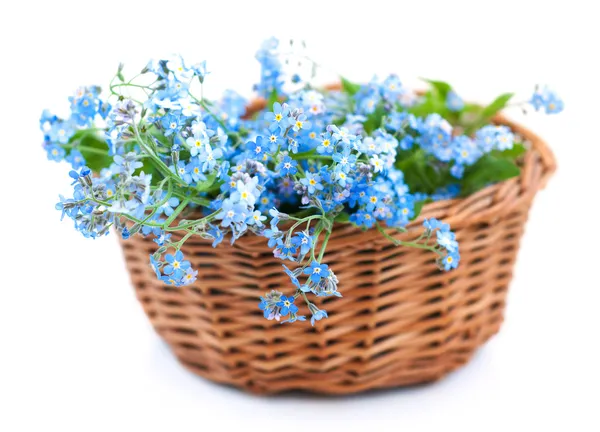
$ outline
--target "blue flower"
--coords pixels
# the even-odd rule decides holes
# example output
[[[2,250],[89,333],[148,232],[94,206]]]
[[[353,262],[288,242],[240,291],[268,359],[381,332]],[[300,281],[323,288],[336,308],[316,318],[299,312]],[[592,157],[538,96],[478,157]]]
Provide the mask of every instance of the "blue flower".
[[[75,132],[73,125],[69,122],[60,120],[53,123],[50,130],[47,134],[52,142],[63,144],[67,144]]]
[[[429,219],[425,219],[423,223],[423,226],[429,231],[433,231],[437,229],[444,231],[449,231],[450,227],[447,223],[442,222],[435,218],[431,218]]]
[[[332,154],[334,150],[335,145],[331,142],[330,135],[328,134],[324,134],[322,139],[320,143],[317,147],[317,152],[320,154]]]
[[[319,309],[311,303],[312,304],[308,307],[311,311],[312,315],[311,320],[311,325],[313,326],[315,325],[315,321],[319,321],[323,319],[324,318],[328,318],[328,314],[325,310],[321,310]]]
[[[471,165],[477,161],[482,155],[480,150],[475,141],[470,138],[466,136],[459,136],[453,138],[452,144],[454,155],[453,154],[454,159],[458,164],[463,165]]]
[[[164,267],[163,272],[168,275],[171,275],[173,272],[190,268],[190,262],[185,260],[182,252],[179,249],[174,255],[170,254],[165,255],[165,261],[169,264]]]
[[[310,128],[311,124],[307,119],[306,115],[302,114],[301,114],[296,117],[297,118],[291,117],[289,119],[289,124],[292,128],[293,131],[299,131],[302,129],[306,129]]]
[[[353,154],[351,154],[351,150],[349,146],[344,146],[341,152],[336,152],[332,157],[333,161],[335,161],[337,165],[335,167],[336,171],[341,171],[348,174],[350,170],[354,168],[355,164],[356,164],[357,156]]]
[[[447,230],[443,231],[444,230],[438,230],[436,234],[437,236],[437,244],[441,246],[450,252],[454,252],[458,250],[458,243],[455,239],[455,234],[452,232]]]
[[[282,176],[295,175],[297,172],[297,161],[293,160],[290,156],[285,156],[282,160],[277,166],[277,168]]]
[[[351,134],[348,129],[343,127],[339,128],[334,125],[328,125],[327,130],[333,135],[331,136],[339,142],[344,144],[349,145],[356,139],[356,135]]]
[[[201,126],[197,126],[193,136],[187,138],[186,143],[190,149],[191,156],[196,156],[204,149],[206,145],[209,145],[209,138],[206,132],[204,123],[201,123]]]
[[[181,285],[188,285],[196,281],[197,277],[198,271],[196,271],[191,268],[187,268],[184,273],[181,279]]]
[[[80,151],[76,149],[72,149],[70,153],[65,159],[67,162],[71,163],[72,168],[76,170],[84,166],[85,166],[86,162],[83,156]]]
[[[160,279],[162,275],[161,276],[160,265],[161,265],[160,262],[155,259],[154,258],[151,254],[150,257],[150,261],[151,267],[155,273],[156,275],[156,277]]]
[[[457,268],[460,260],[460,256],[458,252],[456,251],[454,252],[449,252],[443,259],[442,257],[441,264],[442,268],[446,271]]]
[[[564,102],[558,96],[555,92],[551,90],[546,87],[542,88],[537,88],[532,96],[530,102],[536,111],[538,111],[543,108],[547,114],[556,114],[561,112],[564,108]]]
[[[273,248],[277,246],[277,244],[281,242],[281,238],[283,237],[284,233],[277,228],[277,226],[271,225],[271,229],[266,229],[263,234],[265,237],[269,239],[268,242],[268,246],[269,248]]]
[[[268,149],[268,145],[262,136],[258,135],[255,139],[255,142],[251,141],[246,144],[248,153],[256,160],[262,160],[265,153]]]
[[[328,269],[328,265],[324,264],[320,264],[316,261],[312,261],[309,267],[304,268],[303,273],[310,276],[309,277],[312,282],[316,284],[323,278],[329,277],[330,272]]]
[[[124,227],[121,233],[122,238],[125,240],[129,239],[130,237],[130,232],[127,227]]]
[[[294,261],[293,257],[296,253],[296,247],[292,244],[286,241],[286,242],[280,241],[274,251],[274,256],[281,259],[285,259],[289,260]]]
[[[268,318],[271,314],[272,310],[270,306],[269,301],[261,297],[261,301],[258,306],[261,311],[262,309],[264,318]]]
[[[300,181],[304,186],[306,186],[309,194],[314,194],[318,190],[323,190],[324,186],[320,183],[322,178],[318,175],[307,172],[304,179],[303,177]]]
[[[259,210],[255,210],[247,219],[247,224],[250,225],[255,225],[258,227],[262,227],[263,225],[263,220],[264,222],[267,218],[266,216],[262,215],[260,211]]]
[[[271,123],[270,130],[274,130],[274,128],[279,128],[283,129],[286,127],[282,126],[286,123],[289,113],[289,108],[287,104],[281,104],[278,102],[273,103],[273,111],[265,113],[265,120]]]
[[[221,220],[221,227],[229,227],[233,223],[237,223],[242,222],[245,218],[245,208],[239,204],[235,203],[235,205],[231,200],[227,199],[223,201],[221,211],[216,217],[217,219]]]
[[[223,157],[223,152],[219,147],[213,150],[209,144],[206,144],[201,150],[198,156],[198,160],[202,163],[202,172],[209,172],[213,170],[217,164],[217,160]]]
[[[255,204],[257,197],[255,194],[257,192],[255,187],[255,183],[250,182],[246,184],[241,181],[237,181],[236,189],[231,195],[231,200],[252,206]]]
[[[291,241],[295,246],[300,248],[300,255],[306,255],[312,248],[313,244],[313,240],[311,236],[306,232],[302,231],[294,236]]]
[[[171,239],[171,234],[166,234],[163,230],[159,230],[159,232],[157,236],[153,241],[159,246],[162,246]]]
[[[52,160],[58,162],[62,161],[65,155],[65,150],[61,147],[57,145],[48,145],[46,148],[48,160]]]
[[[284,295],[282,295],[279,302],[278,301],[277,306],[281,308],[280,312],[281,316],[286,316],[290,313],[294,314],[298,311],[298,307],[294,304],[294,300],[295,300],[293,296],[288,297]]]
[[[167,113],[161,120],[161,124],[165,132],[165,136],[169,136],[174,133],[178,133],[181,127],[181,120],[179,116],[172,113]]]
[[[289,276],[293,284],[299,289],[301,289],[301,285],[295,274],[284,265],[282,265],[286,274]]]
[[[211,225],[211,226],[207,233],[213,240],[212,246],[213,248],[217,246],[217,245],[221,243],[224,237],[223,233],[218,227]]]
[[[459,179],[463,177],[464,171],[464,166],[457,163],[452,166],[450,170],[450,174],[454,177]]]
[[[199,81],[202,83],[204,82],[204,78],[211,72],[207,72],[206,61],[201,62],[191,66],[191,70],[193,71],[194,75],[198,77]]]

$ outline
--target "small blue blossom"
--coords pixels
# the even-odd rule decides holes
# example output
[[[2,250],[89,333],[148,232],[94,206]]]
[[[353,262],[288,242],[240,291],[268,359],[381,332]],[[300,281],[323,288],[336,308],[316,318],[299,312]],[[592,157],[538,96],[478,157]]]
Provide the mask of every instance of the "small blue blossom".
[[[248,217],[247,222],[248,225],[255,225],[260,228],[264,226],[263,222],[268,218],[266,216],[262,215],[260,211],[256,210]]]
[[[174,114],[170,113],[166,115],[161,119],[161,124],[165,131],[165,136],[169,136],[180,131],[181,125],[181,121],[180,117]]]
[[[305,178],[303,178],[299,181],[305,186],[306,186],[309,194],[314,194],[318,190],[323,190],[324,186],[319,182],[321,182],[321,178],[318,174],[306,173]]]
[[[300,254],[305,255],[312,249],[313,245],[313,240],[311,236],[307,233],[303,231],[297,234],[292,238],[292,242],[296,247],[300,248]]]
[[[289,115],[289,108],[287,104],[281,104],[278,102],[273,103],[273,111],[265,113],[265,120],[271,123],[270,130],[279,129],[284,129]]]
[[[281,313],[280,311],[281,316],[286,316],[290,313],[294,314],[298,311],[298,307],[294,304],[294,300],[295,300],[293,296],[289,296],[289,297],[282,295],[280,300],[277,304],[281,309]]]
[[[163,272],[168,275],[172,274],[174,271],[190,269],[190,265],[189,261],[185,261],[183,254],[179,249],[174,255],[170,254],[165,255],[165,260],[168,264],[164,267]]]
[[[290,175],[292,176],[296,174],[298,170],[297,169],[297,161],[293,160],[290,156],[285,156],[281,161],[277,167],[277,168],[282,176],[286,176]]]
[[[84,166],[85,166],[86,162],[83,156],[80,151],[76,149],[72,149],[70,153],[65,159],[65,160],[71,164],[72,168],[76,170]]]
[[[458,243],[455,239],[455,235],[453,232],[445,230],[438,230],[436,234],[437,236],[437,244],[444,248],[450,252],[454,252],[458,250]]]
[[[442,268],[446,271],[457,268],[460,260],[460,255],[456,252],[449,252],[443,259],[442,257],[441,264]]]
[[[531,98],[530,102],[536,111],[538,111],[543,108],[546,114],[556,114],[561,112],[564,108],[564,102],[558,96],[555,92],[545,87],[541,88],[537,88]]]
[[[65,155],[65,150],[61,147],[57,145],[50,145],[46,147],[46,148],[48,159],[57,162],[59,162],[63,160]]]
[[[310,280],[314,283],[318,283],[322,278],[326,278],[329,274],[328,265],[324,264],[320,264],[316,261],[312,261],[310,265],[303,270],[303,274],[309,275]]]
[[[311,303],[309,306],[309,310],[310,310],[312,314],[311,321],[311,325],[314,326],[316,321],[319,321],[325,318],[329,318],[328,317],[327,311],[318,309],[315,305]]]
[[[435,218],[431,218],[429,219],[425,219],[423,223],[423,225],[427,230],[431,232],[438,229],[442,231],[449,231],[450,227],[449,225]]]

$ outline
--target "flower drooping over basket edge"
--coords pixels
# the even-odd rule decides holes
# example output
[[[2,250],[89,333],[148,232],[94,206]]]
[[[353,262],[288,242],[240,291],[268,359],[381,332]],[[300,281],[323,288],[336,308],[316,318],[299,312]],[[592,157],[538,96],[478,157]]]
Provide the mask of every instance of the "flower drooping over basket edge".
[[[248,101],[231,89],[219,100],[213,101],[202,96],[208,73],[205,62],[189,66],[181,57],[150,62],[140,73],[127,81],[120,65],[105,97],[99,87],[80,87],[70,101],[71,114],[63,119],[44,111],[40,123],[49,160],[70,162],[73,191],[71,198],[61,196],[56,208],[75,222],[75,228],[88,238],[103,236],[113,228],[125,239],[133,235],[152,236],[158,248],[148,259],[158,278],[171,286],[185,286],[195,282],[197,274],[180,250],[187,239],[196,235],[212,241],[214,248],[227,237],[232,244],[245,233],[263,236],[276,257],[288,263],[281,266],[291,280],[287,294],[275,289],[262,297],[259,306],[266,318],[292,322],[303,319],[295,302],[299,297],[307,303],[312,323],[328,316],[309,297],[341,296],[335,271],[324,260],[328,240],[337,223],[349,223],[364,229],[375,229],[396,245],[430,250],[442,271],[458,267],[460,256],[456,237],[447,224],[434,219],[425,220],[421,234],[412,241],[401,241],[389,234],[393,230],[404,232],[425,203],[468,195],[488,185],[519,175],[519,160],[527,148],[507,127],[491,124],[492,117],[509,103],[513,94],[503,94],[487,106],[465,103],[447,82],[429,81],[430,89],[420,96],[403,85],[395,74],[360,86],[342,78],[341,89],[324,89],[311,85],[317,68],[297,44],[286,45],[269,38],[256,54],[262,70],[255,91],[266,100],[266,109],[247,113]],[[512,105],[553,113],[561,112],[564,103],[548,88],[537,88],[529,101]]]

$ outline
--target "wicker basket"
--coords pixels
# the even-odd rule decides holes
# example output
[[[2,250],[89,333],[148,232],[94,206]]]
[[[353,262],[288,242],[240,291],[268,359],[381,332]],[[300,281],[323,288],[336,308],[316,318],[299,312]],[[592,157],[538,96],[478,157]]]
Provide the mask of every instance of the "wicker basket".
[[[437,380],[467,362],[477,348],[498,331],[503,318],[507,291],[520,242],[533,198],[555,169],[554,157],[544,142],[531,132],[498,116],[495,122],[508,125],[532,145],[525,156],[521,176],[486,188],[467,198],[437,202],[427,205],[413,226],[420,234],[422,218],[437,217],[451,224],[461,248],[461,263],[458,269],[448,273],[437,270],[430,252],[404,247],[396,247],[375,230],[364,232],[347,225],[336,227],[329,241],[325,261],[335,269],[344,298],[324,299],[321,304],[329,313],[329,319],[320,321],[315,327],[302,323],[281,325],[264,319],[258,308],[259,296],[269,289],[292,289],[289,280],[262,237],[245,236],[231,246],[225,242],[215,249],[209,241],[189,239],[182,250],[198,272],[198,281],[190,287],[172,288],[159,282],[149,264],[149,255],[157,247],[151,240],[136,236],[121,243],[137,296],[158,334],[165,339],[181,363],[195,373],[211,380],[236,386],[255,393],[274,393],[296,389],[322,393],[345,394],[380,388],[410,385]],[[403,239],[414,238],[414,231],[402,236],[391,230],[390,235]]]

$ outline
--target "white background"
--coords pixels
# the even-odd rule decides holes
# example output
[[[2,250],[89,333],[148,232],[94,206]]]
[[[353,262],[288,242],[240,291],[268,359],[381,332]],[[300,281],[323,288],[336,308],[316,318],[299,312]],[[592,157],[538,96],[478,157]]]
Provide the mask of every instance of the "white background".
[[[599,377],[598,330],[598,188],[600,80],[598,61],[599,25],[592,1],[544,2],[481,1],[345,2],[276,1],[218,2],[101,2],[4,2],[0,8],[0,111],[1,137],[0,228],[3,252],[0,267],[0,431],[131,431],[254,430],[396,430],[417,431],[548,430],[598,431]],[[58,193],[69,193],[68,167],[46,162],[37,123],[42,108],[67,109],[67,97],[79,84],[107,84],[120,60],[136,71],[150,58],[180,51],[189,61],[209,60],[209,95],[232,86],[248,96],[259,69],[252,57],[261,40],[270,35],[304,37],[318,60],[354,80],[368,80],[373,73],[397,72],[410,85],[422,76],[450,81],[465,98],[484,102],[505,91],[517,91],[525,99],[536,83],[548,83],[564,97],[568,109],[557,117],[511,115],[544,136],[558,155],[559,171],[535,202],[512,284],[504,328],[468,365],[435,385],[341,398],[300,396],[256,397],[200,379],[181,368],[152,330],[134,296],[114,235],[94,241],[84,239],[53,209]]]

